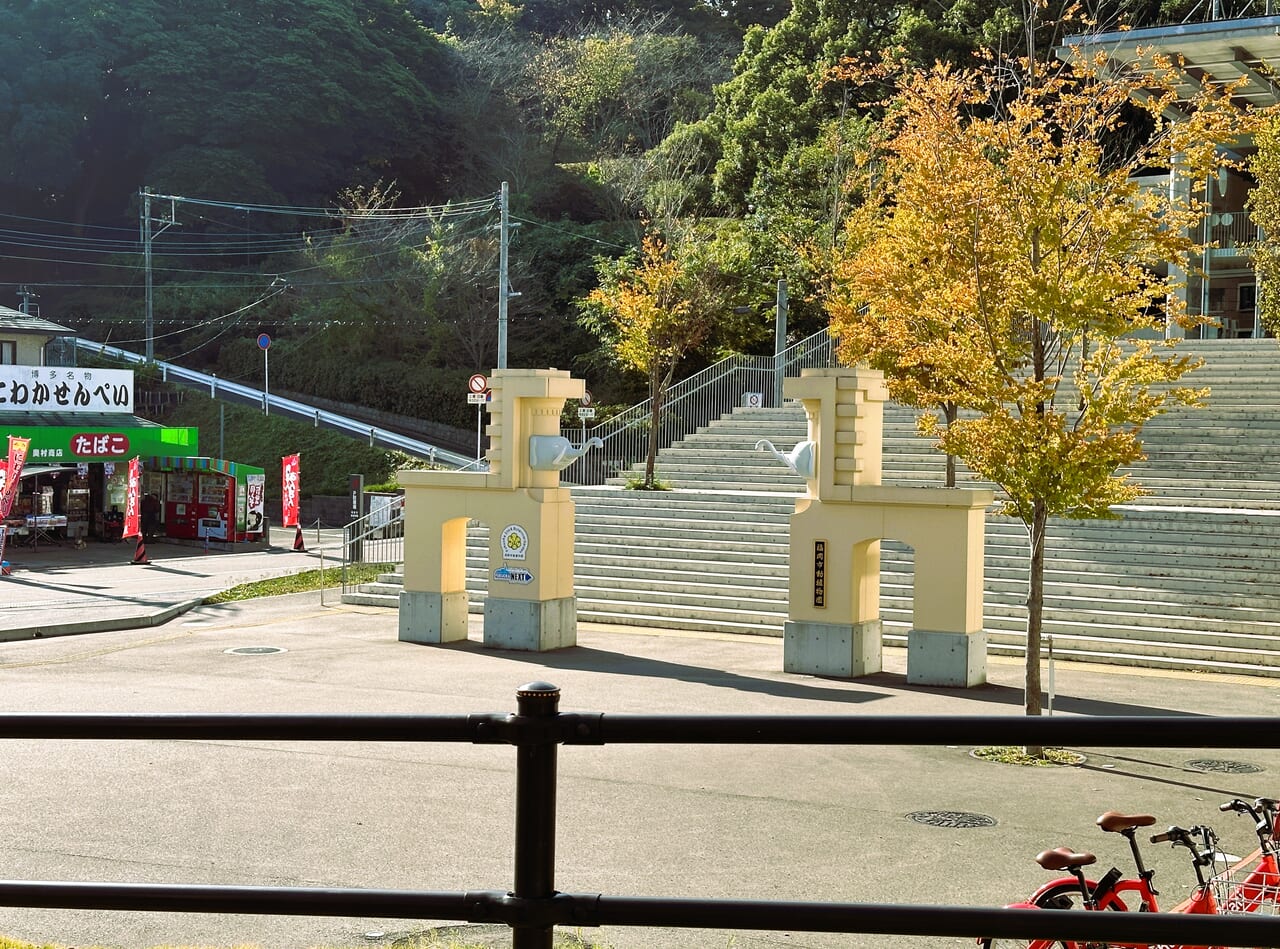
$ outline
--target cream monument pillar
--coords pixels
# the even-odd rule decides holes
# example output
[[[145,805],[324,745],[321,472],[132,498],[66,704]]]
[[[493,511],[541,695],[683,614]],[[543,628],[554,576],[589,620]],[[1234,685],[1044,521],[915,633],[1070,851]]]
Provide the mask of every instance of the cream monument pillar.
[[[490,380],[488,472],[400,471],[398,477],[405,489],[404,590],[400,598],[399,640],[420,643],[443,643],[467,638],[468,602],[465,587],[466,525],[473,518],[489,526],[489,591],[484,610],[484,644],[493,647],[538,651],[576,645],[576,604],[573,569],[574,508],[569,489],[560,486],[559,472],[584,451],[560,436],[559,420],[564,401],[583,397],[586,383],[559,370],[497,369]]]
[[[994,496],[987,490],[888,487],[881,485],[883,408],[887,395],[882,372],[866,369],[805,369],[801,377],[785,380],[786,396],[802,400],[807,416],[809,438],[781,460],[806,479],[807,488],[791,520],[789,617],[784,629],[784,671],[852,678],[881,670],[882,634],[879,608],[880,540],[901,540],[914,548],[913,626],[908,635],[908,682],[921,684],[966,687],[984,683],[986,642],[982,616],[984,515]]]

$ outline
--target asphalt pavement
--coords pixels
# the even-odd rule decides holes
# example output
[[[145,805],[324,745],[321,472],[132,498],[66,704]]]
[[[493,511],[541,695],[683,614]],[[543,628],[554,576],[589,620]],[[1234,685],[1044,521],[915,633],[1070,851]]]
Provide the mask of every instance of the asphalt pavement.
[[[1042,849],[1062,845],[1095,851],[1103,864],[1129,869],[1123,841],[1093,826],[1103,810],[1153,813],[1160,824],[1212,822],[1231,850],[1248,852],[1251,838],[1244,821],[1216,810],[1228,797],[1280,796],[1280,753],[1251,746],[1250,735],[1228,735],[1210,749],[1080,748],[1085,762],[1073,767],[1028,768],[976,760],[966,746],[575,745],[560,749],[556,886],[563,891],[639,896],[819,900],[997,906],[1023,897],[1048,876],[1031,859]],[[852,681],[784,674],[779,639],[580,625],[577,647],[543,655],[485,648],[476,616],[470,640],[442,647],[399,643],[392,612],[340,605],[332,592],[193,606],[164,621],[160,613],[246,579],[317,566],[325,537],[304,554],[287,549],[229,555],[155,545],[151,568],[123,562],[74,560],[92,551],[51,551],[49,562],[17,557],[0,613],[10,636],[38,614],[45,634],[0,641],[0,711],[440,713],[514,711],[517,686],[540,679],[562,688],[562,709],[608,713],[1002,715],[1021,709],[1021,663],[992,658],[985,687],[951,691],[907,685],[903,650],[887,649],[884,673]],[[512,885],[515,759],[507,746],[226,741],[21,741],[0,744],[0,876],[7,879],[242,884],[443,890],[506,889]],[[505,928],[434,921],[0,909],[0,934],[68,946],[257,945],[270,949],[387,945],[426,932],[459,933],[482,944],[510,944]],[[1218,675],[1187,675],[1059,663],[1055,666],[1055,715],[1278,714],[1280,682]],[[568,933],[618,949],[973,945],[967,939],[609,928]],[[1148,846],[1162,900],[1170,906],[1188,893],[1193,876],[1182,853]],[[59,637],[56,620],[120,622],[132,610],[136,627]]]
[[[200,604],[206,597],[243,583],[315,569],[336,566],[341,555],[342,533],[341,529],[312,529],[304,531],[304,551],[293,551],[295,532],[277,529],[273,534],[276,544],[232,547],[152,539],[146,542],[144,553],[149,565],[134,564],[138,551],[134,540],[113,543],[89,542],[80,549],[69,543],[42,543],[36,547],[10,542],[4,553],[12,574],[0,578],[0,641],[136,628],[163,624]]]

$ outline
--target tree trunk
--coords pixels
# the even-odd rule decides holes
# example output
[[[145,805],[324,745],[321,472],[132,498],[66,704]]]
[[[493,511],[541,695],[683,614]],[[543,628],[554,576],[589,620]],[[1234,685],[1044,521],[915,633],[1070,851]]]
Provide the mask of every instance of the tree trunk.
[[[655,480],[656,457],[658,449],[658,444],[660,417],[662,406],[662,392],[660,386],[654,385],[651,389],[650,401],[651,411],[649,423],[648,444],[644,478],[642,487],[652,490]]]
[[[1040,715],[1042,710],[1042,695],[1040,667],[1041,655],[1040,647],[1043,621],[1044,591],[1045,537],[1047,522],[1047,509],[1043,503],[1036,502],[1033,509],[1032,519],[1027,525],[1030,543],[1027,606],[1026,666],[1025,675],[1025,711],[1027,715]],[[1027,746],[1027,754],[1038,756],[1044,754],[1041,746]]]
[[[669,389],[674,375],[675,365],[674,360],[667,368],[664,374],[660,375],[661,367],[656,367],[650,371],[650,400],[651,410],[647,454],[643,487],[647,489],[653,489],[656,482],[656,457],[658,452],[660,420],[666,393]]]
[[[948,452],[946,456],[945,487],[950,488],[956,487],[956,456]],[[954,403],[945,403],[943,407],[944,417],[948,431],[958,417],[958,406]]]

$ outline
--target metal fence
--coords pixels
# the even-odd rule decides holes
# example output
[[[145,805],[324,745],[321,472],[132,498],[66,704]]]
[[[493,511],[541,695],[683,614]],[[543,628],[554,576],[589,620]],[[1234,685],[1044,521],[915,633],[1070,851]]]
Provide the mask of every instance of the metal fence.
[[[669,446],[743,404],[746,397],[762,407],[775,406],[778,376],[798,376],[803,368],[836,366],[835,339],[825,329],[773,356],[731,356],[672,386],[667,393],[658,419],[658,448]],[[599,437],[604,447],[589,452],[562,471],[562,481],[575,484],[601,484],[647,458],[652,412],[649,399],[594,427],[562,428],[562,434],[571,441]]]
[[[1169,716],[1031,718],[1022,716],[697,716],[559,712],[560,689],[537,681],[517,689],[517,712],[458,715],[321,715],[0,713],[0,739],[73,740],[350,741],[506,744],[515,747],[514,885],[510,891],[465,891],[0,881],[0,906],[47,908],[423,919],[507,924],[513,932],[513,949],[551,949],[554,927],[631,926],[883,934],[1014,939],[1056,939],[1148,945],[1280,946],[1280,920],[1275,917],[1146,913],[1073,912],[932,905],[613,896],[597,893],[562,893],[555,890],[558,746],[622,744],[943,745],[989,743],[1084,747],[1220,748],[1224,736],[1238,736],[1251,747],[1280,748],[1280,718]]]
[[[158,361],[154,363],[163,382],[171,382],[207,390],[209,397],[262,409],[264,413],[279,415],[366,441],[369,446],[398,450],[445,467],[460,467],[473,463],[471,458],[420,440],[288,398],[270,394],[266,391],[166,362]],[[148,365],[146,358],[136,353],[106,344],[75,338],[76,347],[85,352],[135,365]]]
[[[370,495],[374,499],[387,502],[378,504],[360,518],[344,526],[342,552],[342,590],[344,594],[355,588],[359,582],[352,574],[351,567],[357,564],[400,564],[404,558],[404,495],[391,498]]]

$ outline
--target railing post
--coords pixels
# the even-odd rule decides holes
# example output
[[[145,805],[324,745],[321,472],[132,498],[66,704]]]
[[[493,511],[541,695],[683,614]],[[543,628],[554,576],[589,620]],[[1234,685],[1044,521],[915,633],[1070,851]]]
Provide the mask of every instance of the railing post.
[[[517,782],[516,795],[514,897],[529,900],[548,899],[554,895],[556,795],[558,744],[539,728],[517,733]],[[553,718],[558,715],[560,690],[552,684],[538,681],[523,685],[517,691],[517,714],[523,718]],[[553,925],[513,925],[513,949],[552,949]]]

